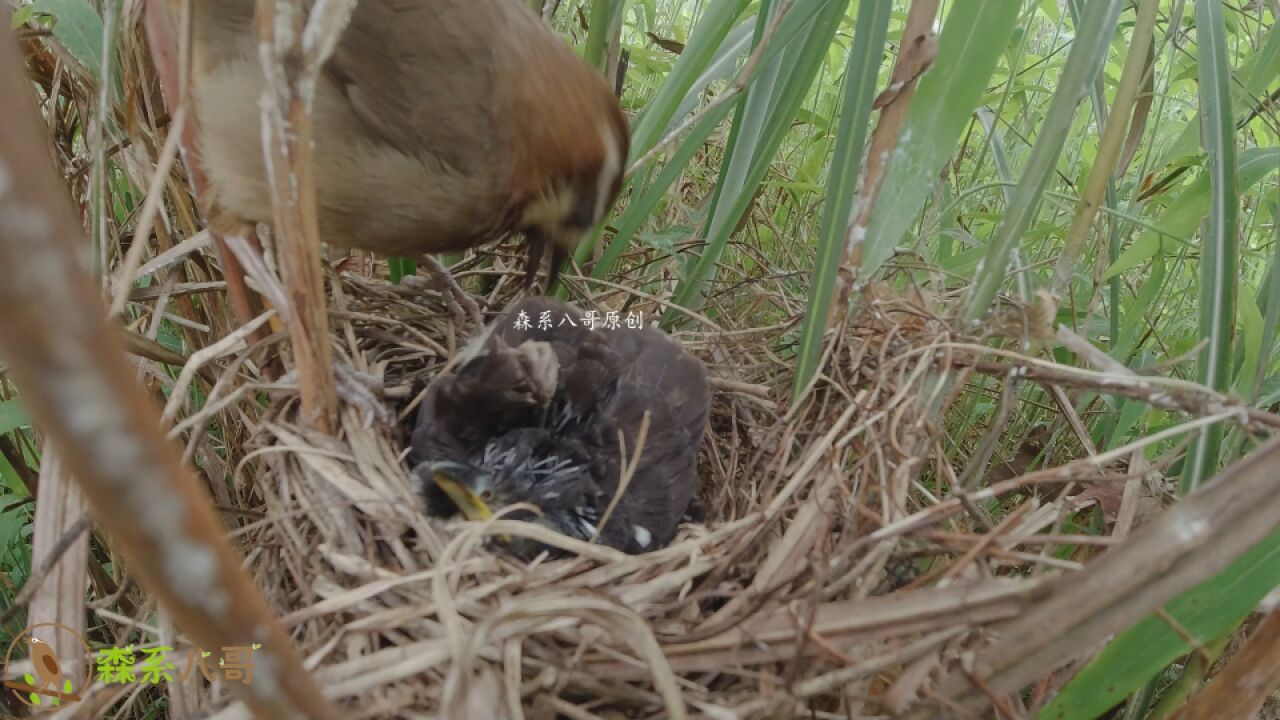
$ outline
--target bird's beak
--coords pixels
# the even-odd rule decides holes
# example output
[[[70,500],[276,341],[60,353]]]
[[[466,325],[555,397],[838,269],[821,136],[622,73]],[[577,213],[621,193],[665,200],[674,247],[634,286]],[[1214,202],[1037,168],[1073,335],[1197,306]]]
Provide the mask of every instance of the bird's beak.
[[[550,236],[546,232],[538,230],[530,230],[525,232],[528,249],[523,285],[526,289],[532,286],[538,274],[546,246],[551,245],[551,257],[544,292],[550,292],[558,281],[561,271],[567,264],[582,237],[578,232],[567,232]]]
[[[481,497],[473,490],[472,486],[480,473],[470,466],[459,463],[447,462],[438,462],[427,464],[417,472],[428,477],[442,489],[470,521],[485,521],[493,516],[493,512]]]
[[[553,245],[546,287],[546,291],[550,292],[554,289],[562,270],[566,265],[577,243],[573,239],[565,240],[557,238]]]

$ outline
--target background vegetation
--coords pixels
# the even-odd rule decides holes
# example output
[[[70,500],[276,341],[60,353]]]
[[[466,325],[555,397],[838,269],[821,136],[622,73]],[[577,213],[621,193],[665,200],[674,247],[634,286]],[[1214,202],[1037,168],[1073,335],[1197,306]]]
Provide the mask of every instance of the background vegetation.
[[[1118,369],[1196,382],[1263,410],[1280,411],[1280,37],[1277,0],[949,0],[932,17],[925,2],[862,0],[565,0],[553,3],[555,25],[590,61],[622,77],[622,102],[631,117],[633,171],[616,212],[577,255],[583,287],[595,292],[619,284],[663,302],[665,327],[697,336],[701,316],[725,329],[769,328],[762,348],[781,399],[803,406],[829,375],[829,350],[872,296],[866,290],[919,297],[960,331],[995,346],[1073,366],[1099,363],[1056,334],[1060,327],[1105,353]],[[110,274],[128,253],[149,179],[128,148],[164,140],[137,130],[138,96],[131,91],[144,56],[133,36],[140,3],[40,0],[18,6],[11,25],[47,53],[32,60],[69,186],[84,210],[100,271]],[[1144,460],[1162,471],[1148,493],[1159,504],[1196,488],[1257,446],[1255,435],[1217,421],[1200,433],[1162,437],[1184,413],[1132,398],[1090,391],[1070,400],[1079,428],[1045,386],[965,376],[952,402],[933,407],[949,458],[970,487],[1139,442]],[[1166,608],[1181,627],[1150,618],[1117,637],[1038,717],[1096,717],[1124,700],[1126,718],[1167,717],[1201,682],[1251,611],[1280,581],[1280,537],[1274,536],[1250,555]],[[32,495],[41,452],[18,393],[0,373],[0,606],[8,606],[29,575]],[[1121,499],[1102,497],[1057,529],[1061,534],[1108,535],[1114,530]],[[913,12],[936,30],[936,57],[909,68],[919,50],[901,45]],[[154,339],[172,351],[188,353],[190,330],[170,317],[150,328]],[[1088,546],[1062,543],[1054,556],[1082,561]],[[0,643],[23,626],[20,612],[0,632]],[[1205,653],[1192,653],[1181,630],[1204,641]],[[125,315],[135,326],[146,318],[132,305]],[[190,211],[171,202],[168,217]],[[96,554],[109,575],[110,554]],[[994,502],[993,517],[1012,509]]]

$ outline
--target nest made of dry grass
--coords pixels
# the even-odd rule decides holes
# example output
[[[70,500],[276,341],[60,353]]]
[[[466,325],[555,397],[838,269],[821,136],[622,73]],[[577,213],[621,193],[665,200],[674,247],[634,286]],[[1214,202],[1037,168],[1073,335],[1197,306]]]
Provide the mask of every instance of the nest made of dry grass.
[[[716,393],[700,464],[699,523],[686,525],[670,547],[638,557],[583,543],[528,525],[501,520],[484,525],[426,520],[404,464],[408,426],[424,385],[476,327],[458,327],[437,293],[415,278],[399,286],[343,272],[330,299],[334,346],[345,365],[383,380],[379,393],[398,419],[379,423],[353,406],[343,410],[339,438],[312,435],[295,423],[296,396],[286,382],[258,386],[276,396],[264,412],[224,411],[222,432],[247,436],[225,503],[234,508],[235,540],[323,687],[355,717],[765,718],[803,708],[814,717],[841,717],[882,681],[876,675],[957,638],[973,618],[1004,618],[1026,590],[989,577],[975,584],[973,558],[915,578],[919,555],[948,555],[949,541],[903,533],[870,536],[922,507],[915,448],[937,431],[924,422],[925,382],[935,361],[934,345],[951,337],[946,323],[915,299],[873,295],[825,360],[826,372],[804,401],[787,413],[791,375],[766,341],[787,328],[713,325],[675,334],[708,365]],[[577,558],[524,565],[484,541],[499,533],[523,533],[574,552]],[[590,298],[595,306],[624,307],[655,317],[663,310],[652,299],[614,289]],[[496,313],[514,296],[514,275],[490,272],[500,279],[482,303]],[[1022,572],[1035,563],[1007,557],[996,563]],[[226,407],[216,385],[208,406]],[[215,718],[243,717],[233,704]],[[1029,533],[1047,520],[1026,518]]]

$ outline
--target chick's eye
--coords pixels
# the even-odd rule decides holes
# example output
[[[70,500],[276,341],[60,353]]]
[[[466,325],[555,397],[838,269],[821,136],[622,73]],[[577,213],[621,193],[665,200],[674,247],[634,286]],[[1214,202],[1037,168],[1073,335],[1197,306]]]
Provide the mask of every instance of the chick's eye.
[[[490,490],[485,490],[480,493],[482,499],[487,501],[493,499],[493,492]]]

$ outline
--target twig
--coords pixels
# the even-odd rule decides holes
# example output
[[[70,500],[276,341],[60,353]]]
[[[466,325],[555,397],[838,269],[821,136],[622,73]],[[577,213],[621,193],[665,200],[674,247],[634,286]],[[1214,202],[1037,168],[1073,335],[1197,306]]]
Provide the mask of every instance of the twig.
[[[312,163],[312,110],[318,78],[355,6],[354,0],[320,0],[307,14],[299,0],[257,0],[261,60],[266,84],[262,106],[263,151],[266,155],[273,210],[277,255],[290,309],[289,326],[298,372],[304,424],[323,433],[332,432],[337,421],[338,401],[329,336]]]
[[[589,542],[593,544],[597,541],[631,482],[637,469],[643,452],[649,429],[651,416],[650,411],[646,410],[643,416],[636,440],[636,449],[630,458],[624,462],[618,486],[609,504],[600,519],[598,525]],[[627,458],[626,447],[626,442],[621,430],[619,430],[620,457]]]

